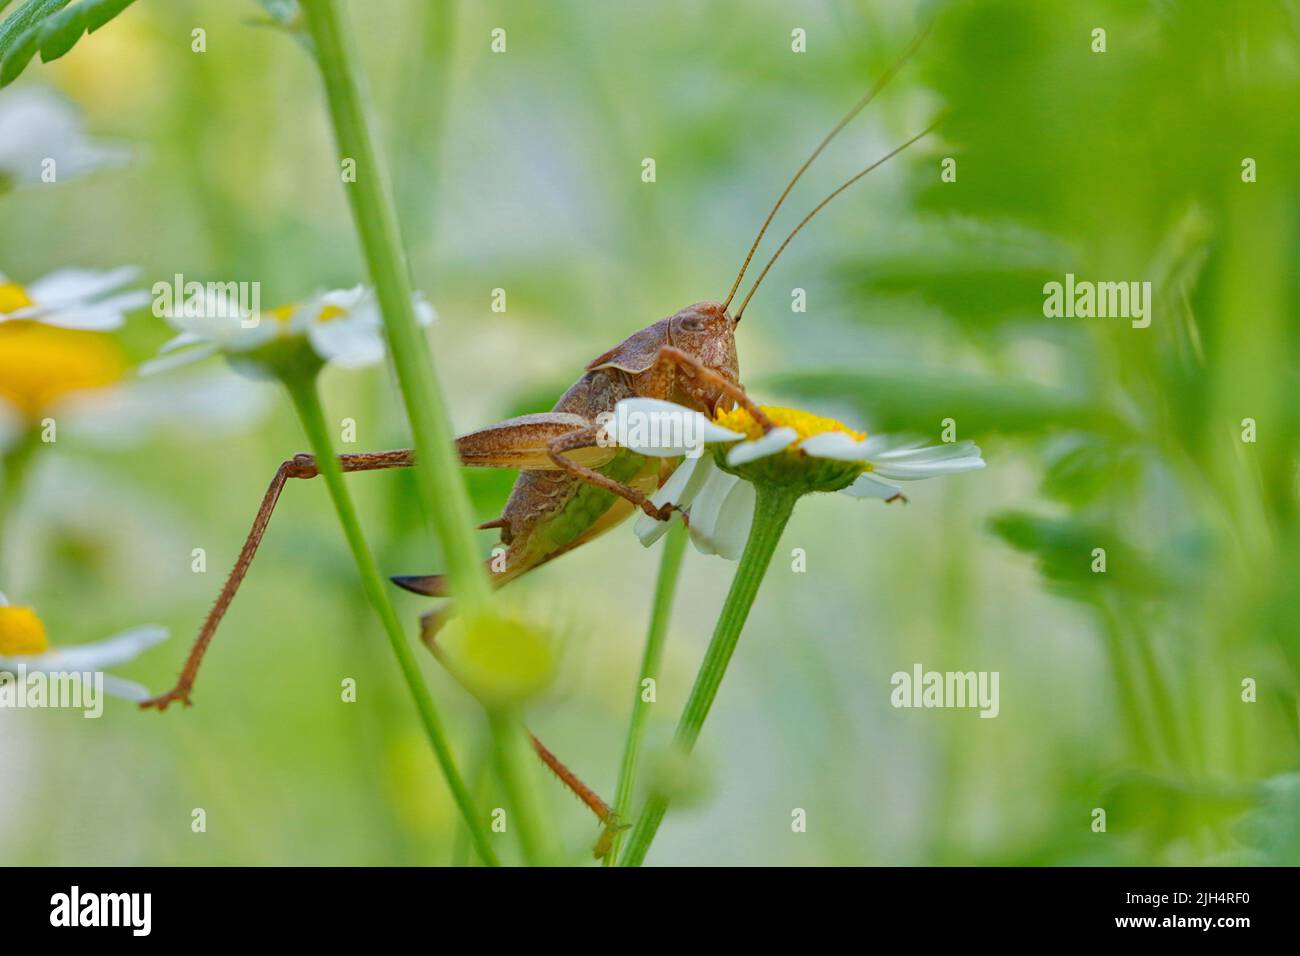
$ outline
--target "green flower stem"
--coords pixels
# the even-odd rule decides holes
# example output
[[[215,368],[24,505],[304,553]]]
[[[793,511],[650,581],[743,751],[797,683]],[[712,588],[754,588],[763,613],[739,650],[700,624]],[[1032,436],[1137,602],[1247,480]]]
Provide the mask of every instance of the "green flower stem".
[[[476,806],[481,805],[488,799],[488,791],[493,750],[493,739],[484,731],[481,741],[476,745],[471,761],[469,776],[473,799]],[[471,847],[468,833],[463,824],[457,827],[452,847],[451,860],[451,867],[463,868],[471,865]]]
[[[392,604],[375,560],[363,535],[354,505],[333,449],[313,374],[289,375],[285,381],[316,458],[317,467],[325,482],[359,571],[366,594],[381,619],[431,745],[476,848],[483,860],[491,865],[498,865],[495,854],[489,843],[483,820],[475,810],[466,787],[459,773],[440,718]]]
[[[552,858],[551,853],[543,841],[541,815],[533,800],[534,789],[529,785],[524,767],[525,731],[518,715],[509,709],[488,708],[488,717],[493,739],[495,766],[512,815],[507,824],[517,834],[525,862],[530,866],[546,865]]]
[[[361,91],[357,59],[351,35],[344,26],[338,0],[303,0],[302,4],[321,73],[340,157],[355,161],[356,179],[344,186],[368,267],[380,304],[395,369],[411,427],[419,467],[414,472],[425,509],[433,520],[446,557],[451,588],[467,614],[484,608],[491,592],[479,557],[469,499],[453,447],[453,434],[437,374],[423,333],[418,324],[412,300],[413,294],[392,196],[378,152]]]
[[[651,704],[643,699],[642,683],[646,678],[658,679],[668,625],[688,536],[685,525],[675,521],[665,538],[642,662],[637,678],[632,708],[614,804],[615,814],[619,820],[627,819],[633,794],[637,766]],[[614,865],[624,836],[621,832],[615,836],[610,852],[603,859],[604,866]]]
[[[754,516],[749,536],[708,648],[678,725],[674,742],[684,755],[691,752],[713,702],[748,615],[799,494],[788,487],[771,484],[758,484]],[[632,832],[620,865],[637,866],[642,863],[668,807],[669,797],[657,792],[649,799]]]

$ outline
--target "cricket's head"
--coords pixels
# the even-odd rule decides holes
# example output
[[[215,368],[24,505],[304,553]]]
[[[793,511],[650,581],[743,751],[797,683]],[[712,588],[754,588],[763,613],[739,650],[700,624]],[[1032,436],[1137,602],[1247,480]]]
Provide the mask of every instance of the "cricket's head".
[[[685,352],[730,383],[739,384],[740,374],[735,342],[735,321],[721,302],[700,302],[684,308],[666,320],[668,327],[668,343]],[[730,401],[714,383],[679,377],[678,387],[691,404],[699,407],[712,417],[721,406],[730,407]]]
[[[721,302],[701,302],[687,307],[638,331],[588,364],[586,371],[614,368],[635,375],[647,372],[653,368],[664,346],[671,346],[687,354],[731,384],[739,384],[739,369],[734,336],[735,322]],[[699,381],[679,374],[675,379],[676,398],[711,415],[723,406],[725,398],[715,382]],[[671,398],[667,395],[646,395],[650,397]]]

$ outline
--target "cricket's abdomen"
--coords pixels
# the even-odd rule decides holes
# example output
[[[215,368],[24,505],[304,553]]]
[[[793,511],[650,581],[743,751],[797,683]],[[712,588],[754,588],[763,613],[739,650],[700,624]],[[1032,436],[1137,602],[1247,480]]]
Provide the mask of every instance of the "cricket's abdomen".
[[[531,471],[521,473],[503,515],[511,523],[502,535],[507,548],[504,569],[498,562],[493,575],[494,583],[502,584],[614,527],[631,513],[632,507],[626,500],[604,489],[559,471]],[[595,470],[615,480],[649,494],[658,486],[660,461],[621,449],[609,462]]]

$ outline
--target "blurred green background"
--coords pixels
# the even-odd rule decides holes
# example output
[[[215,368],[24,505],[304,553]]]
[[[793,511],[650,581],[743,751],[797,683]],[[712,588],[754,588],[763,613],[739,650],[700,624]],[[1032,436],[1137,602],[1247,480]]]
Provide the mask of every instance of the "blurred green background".
[[[859,428],[938,437],[944,418],[985,450],[986,471],[911,487],[906,508],[824,495],[801,503],[779,549],[697,752],[698,799],[675,805],[648,859],[679,864],[1300,863],[1297,668],[1300,664],[1299,375],[1300,6],[1288,0],[883,2],[537,3],[371,0],[350,4],[417,283],[440,312],[431,339],[459,431],[549,406],[590,359],[636,329],[695,301],[723,297],[757,227],[788,175],[928,19],[936,26],[911,64],[812,169],[781,213],[768,249],[827,191],[947,110],[942,130],[838,199],[776,265],[737,334],[744,381],[761,398],[838,416]],[[456,818],[318,482],[292,485],[207,661],[191,709],[150,714],[113,700],[99,722],[58,711],[0,712],[0,863],[441,864],[458,858]],[[51,86],[79,105],[93,134],[131,148],[128,165],[0,197],[0,270],[25,282],[61,266],[140,266],[145,287],[158,279],[260,280],[266,307],[365,279],[311,62],[252,2],[142,0],[55,64],[34,64],[12,88]],[[174,636],[121,672],[161,692],[170,685],[278,463],[305,445],[285,399],[214,364],[157,380],[120,415],[68,427],[40,456],[6,529],[2,592],[41,611],[54,643],[74,644],[154,621]],[[627,525],[511,586],[567,630],[567,651],[555,687],[528,711],[529,724],[587,783],[612,798],[657,563]],[[733,566],[690,551],[674,615],[650,746],[666,742],[711,630]],[[351,477],[381,567],[395,574],[442,569],[407,473]],[[405,446],[405,424],[389,373],[328,371],[323,384],[330,417],[357,420],[357,451]],[[1070,272],[1082,279],[1153,282],[1155,320],[1144,330],[1119,319],[1044,318],[1042,284]],[[1001,715],[890,707],[890,674],[924,668],[1000,672]],[[486,737],[479,706],[420,652],[467,775],[477,778]],[[572,860],[586,860],[598,829],[580,805],[537,767],[532,782]],[[132,365],[148,359],[170,331],[143,309],[116,338]],[[468,475],[481,518],[497,515],[513,475]],[[412,623],[429,602],[399,593],[399,611]],[[507,29],[508,53],[489,53],[492,28]],[[358,680],[358,702],[340,702],[342,678]],[[193,548],[207,549],[208,573],[191,573]],[[940,181],[941,158],[957,159],[956,182]],[[807,551],[807,573],[790,570],[791,548]],[[193,808],[207,811],[207,833],[190,832]],[[791,52],[792,29],[807,30],[807,53]],[[791,832],[792,809],[807,810],[807,833]],[[1107,548],[1107,572],[1092,573],[1093,548]],[[642,158],[656,159],[657,182],[641,182]],[[492,289],[507,290],[507,312],[491,311]],[[191,52],[193,28],[206,29],[207,52]],[[806,289],[807,312],[791,311],[793,288]]]

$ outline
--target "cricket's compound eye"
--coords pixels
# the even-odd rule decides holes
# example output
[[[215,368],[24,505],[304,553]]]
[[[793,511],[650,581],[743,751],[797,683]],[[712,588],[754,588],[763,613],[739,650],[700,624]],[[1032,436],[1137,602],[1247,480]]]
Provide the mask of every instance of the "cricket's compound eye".
[[[681,328],[686,331],[695,332],[699,332],[705,330],[705,323],[703,319],[695,316],[688,316],[681,319]]]

